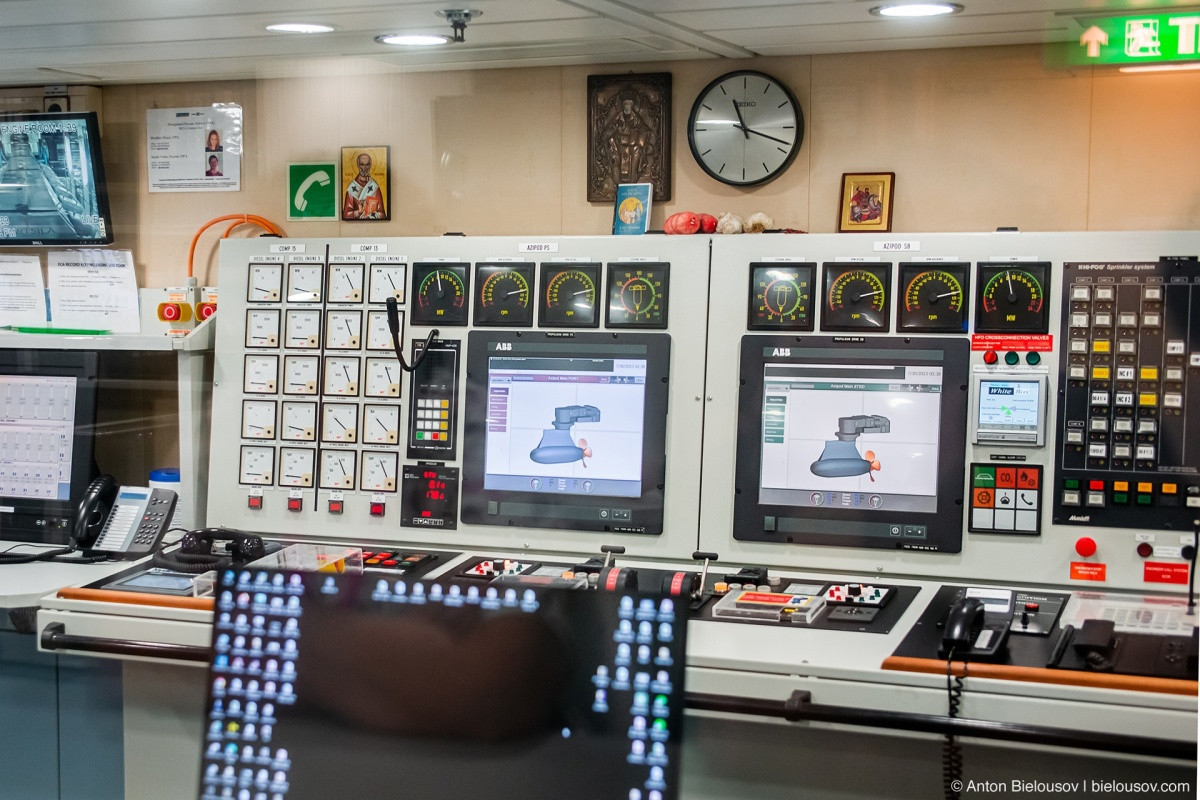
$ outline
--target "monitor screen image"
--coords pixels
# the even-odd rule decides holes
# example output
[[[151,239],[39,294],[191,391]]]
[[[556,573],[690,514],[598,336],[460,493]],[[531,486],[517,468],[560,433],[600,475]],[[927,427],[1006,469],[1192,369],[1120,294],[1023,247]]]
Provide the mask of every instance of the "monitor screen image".
[[[108,244],[114,241],[96,117],[94,112],[78,113],[0,115],[0,245]]]
[[[577,800],[673,800],[678,797],[687,611],[670,599],[634,593],[516,587],[483,589],[381,579],[374,576],[245,569],[223,571],[217,589],[199,800],[327,800],[331,798],[415,797],[424,800],[573,798]]]
[[[575,334],[563,340],[532,332],[473,331],[469,337],[463,520],[485,524],[524,524],[555,527],[661,533],[667,369],[670,339],[664,334]]]
[[[782,542],[953,551],[960,549],[967,392],[967,341],[947,338],[783,337],[747,336],[743,339],[739,404],[735,538]]]

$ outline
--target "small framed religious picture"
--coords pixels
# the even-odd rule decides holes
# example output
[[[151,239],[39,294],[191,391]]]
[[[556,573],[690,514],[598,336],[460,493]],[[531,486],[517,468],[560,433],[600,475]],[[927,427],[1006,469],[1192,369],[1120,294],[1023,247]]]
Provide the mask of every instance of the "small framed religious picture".
[[[377,221],[390,219],[390,148],[386,146],[360,146],[356,147],[342,147],[341,152],[341,173],[342,177],[340,218],[344,221]]]
[[[881,173],[843,173],[842,184],[837,232],[890,232],[892,223],[892,209],[895,174],[891,172]]]
[[[588,75],[587,201],[612,203],[616,199],[617,187],[623,184],[652,183],[654,202],[671,200],[671,73],[647,73],[643,74]]]

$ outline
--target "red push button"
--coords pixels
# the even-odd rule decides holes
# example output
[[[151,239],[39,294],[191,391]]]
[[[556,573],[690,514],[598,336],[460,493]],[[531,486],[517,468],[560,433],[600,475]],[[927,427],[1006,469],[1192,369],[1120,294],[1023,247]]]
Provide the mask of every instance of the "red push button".
[[[998,360],[998,354],[993,350],[989,350],[984,353],[983,358],[984,363],[988,365],[996,364]]]
[[[258,510],[263,508],[263,496],[252,496],[247,497],[247,504],[249,509]]]
[[[171,321],[178,320],[181,316],[181,311],[178,304],[170,303],[165,303],[160,306],[160,314],[162,319],[166,321]]]
[[[1097,545],[1095,540],[1090,537],[1080,537],[1075,544],[1075,549],[1078,555],[1082,557],[1091,557],[1097,552]]]
[[[1104,480],[1089,480],[1088,486],[1089,490],[1094,491],[1104,491]]]
[[[293,512],[298,512],[302,511],[302,498],[287,498],[287,510]]]
[[[197,307],[197,315],[201,320],[205,320],[212,316],[216,311],[217,307],[215,303],[200,303]]]
[[[1143,558],[1149,558],[1153,553],[1153,546],[1148,542],[1141,542],[1136,546],[1136,551],[1139,556]]]
[[[380,517],[384,516],[385,510],[385,504],[382,502],[371,502],[369,508],[369,512],[371,516]]]
[[[338,500],[329,500],[328,507],[329,513],[338,514],[342,514],[344,510],[344,501]]]

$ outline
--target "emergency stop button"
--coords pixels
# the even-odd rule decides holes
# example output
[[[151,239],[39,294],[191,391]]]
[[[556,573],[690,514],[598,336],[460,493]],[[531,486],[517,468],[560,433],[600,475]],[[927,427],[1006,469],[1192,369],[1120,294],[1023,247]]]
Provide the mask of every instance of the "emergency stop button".
[[[1093,538],[1087,536],[1078,538],[1075,544],[1075,550],[1080,557],[1092,557],[1097,551],[1097,544]]]

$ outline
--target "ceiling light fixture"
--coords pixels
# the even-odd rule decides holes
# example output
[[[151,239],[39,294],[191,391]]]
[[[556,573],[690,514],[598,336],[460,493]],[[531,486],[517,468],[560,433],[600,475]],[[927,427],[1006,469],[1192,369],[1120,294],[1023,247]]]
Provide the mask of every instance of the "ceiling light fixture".
[[[954,3],[934,2],[936,3],[898,3],[879,6],[871,8],[868,12],[874,15],[888,17],[923,17],[938,16],[959,13],[965,9],[962,5]]]
[[[445,9],[436,11],[435,13],[450,22],[453,33],[453,41],[461,43],[465,41],[465,29],[468,23],[474,18],[482,15],[481,11],[473,9]]]
[[[387,34],[374,37],[375,41],[380,44],[417,47],[442,45],[450,41],[450,37],[440,34]]]
[[[311,23],[279,23],[266,26],[267,31],[286,33],[311,34],[332,32],[336,28],[330,25]]]

